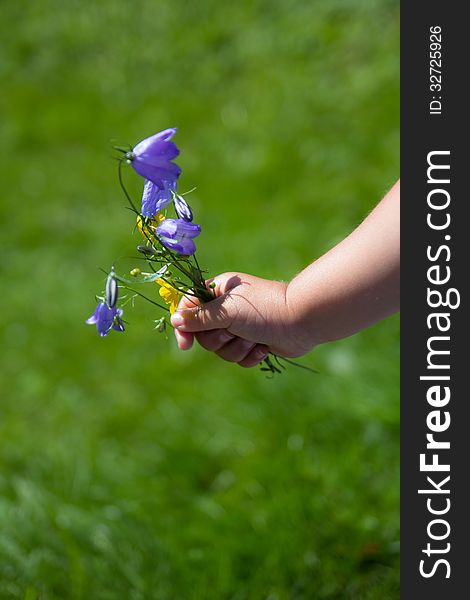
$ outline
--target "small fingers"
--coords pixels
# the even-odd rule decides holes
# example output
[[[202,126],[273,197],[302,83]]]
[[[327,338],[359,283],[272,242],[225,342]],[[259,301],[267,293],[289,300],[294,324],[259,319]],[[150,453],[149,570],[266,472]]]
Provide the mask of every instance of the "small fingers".
[[[182,332],[174,328],[174,333],[178,347],[182,351],[188,350],[192,347],[194,339],[194,335],[192,333]]]
[[[250,368],[256,366],[265,359],[269,352],[268,348],[265,346],[260,344],[256,344],[254,348],[251,349],[244,359],[238,362],[239,366],[246,368]]]
[[[241,338],[236,337],[231,341],[230,341],[220,348],[216,353],[221,358],[227,361],[238,363],[245,359],[256,344],[255,343]]]
[[[264,345],[251,342],[235,336],[225,329],[212,330],[195,334],[180,331],[176,328],[174,332],[177,343],[180,350],[189,350],[192,346],[195,337],[202,347],[209,351],[214,352],[221,358],[227,361],[236,363],[245,368],[250,368],[256,366],[265,359],[270,350]]]
[[[229,342],[233,340],[235,336],[229,332],[225,329],[216,329],[195,334],[197,340],[200,345],[207,350],[214,352],[218,351]]]

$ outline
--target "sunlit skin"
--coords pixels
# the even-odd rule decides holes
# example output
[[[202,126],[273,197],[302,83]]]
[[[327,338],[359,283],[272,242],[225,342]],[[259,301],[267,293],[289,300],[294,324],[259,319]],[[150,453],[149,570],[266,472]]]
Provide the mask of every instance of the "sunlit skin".
[[[183,297],[171,320],[178,345],[181,350],[188,350],[196,339],[201,346],[226,360],[244,367],[252,367],[260,363],[270,352],[287,357],[298,357],[320,344],[349,336],[396,312],[399,308],[399,275],[400,253],[399,214],[400,185],[398,181],[376,207],[352,233],[324,255],[310,264],[289,283],[267,280],[236,272],[221,274],[208,281],[214,286],[215,300],[203,305],[193,298]]]

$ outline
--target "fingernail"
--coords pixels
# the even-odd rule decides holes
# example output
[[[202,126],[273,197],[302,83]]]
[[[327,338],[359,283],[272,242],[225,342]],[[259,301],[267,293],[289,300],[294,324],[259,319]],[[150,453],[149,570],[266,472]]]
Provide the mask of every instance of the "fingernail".
[[[185,322],[184,318],[179,312],[175,312],[171,317],[170,322],[171,320],[171,325],[175,328],[181,327],[184,323]]]

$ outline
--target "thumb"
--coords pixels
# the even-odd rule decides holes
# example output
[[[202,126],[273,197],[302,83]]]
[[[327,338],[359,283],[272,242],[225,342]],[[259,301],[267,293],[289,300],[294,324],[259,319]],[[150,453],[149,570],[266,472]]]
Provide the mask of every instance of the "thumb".
[[[236,310],[229,292],[241,284],[241,278],[239,273],[230,272],[219,275],[215,278],[208,280],[207,284],[213,284],[213,289],[216,299],[200,305],[197,299],[187,299],[183,297],[178,310],[172,315],[171,320],[172,326],[180,331],[193,332],[197,332],[216,329],[228,328],[236,315]]]
[[[230,310],[231,306],[228,295],[224,294],[218,298],[202,305],[191,308],[184,308],[175,312],[171,317],[171,323],[174,328],[180,331],[189,332],[198,332],[216,329],[227,329],[231,324],[234,317]]]

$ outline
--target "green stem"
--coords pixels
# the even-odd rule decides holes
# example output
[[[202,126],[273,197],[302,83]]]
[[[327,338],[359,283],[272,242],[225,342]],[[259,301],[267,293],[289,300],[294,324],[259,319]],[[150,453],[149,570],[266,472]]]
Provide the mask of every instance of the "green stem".
[[[177,287],[177,285],[175,285],[175,281],[174,283],[163,276],[160,278],[167,283],[173,288],[179,292],[186,296],[189,295],[193,296],[197,298],[198,298],[198,296],[190,291],[183,288]]]
[[[154,301],[149,298],[143,294],[127,286],[123,286],[126,287],[124,288],[132,292],[145,299],[151,303],[168,312],[169,312],[169,308],[165,307]]]
[[[121,188],[123,191],[130,205],[132,210],[137,214],[139,214],[139,212],[135,206],[132,200],[125,187],[122,176],[122,160],[118,160],[118,175]]]

